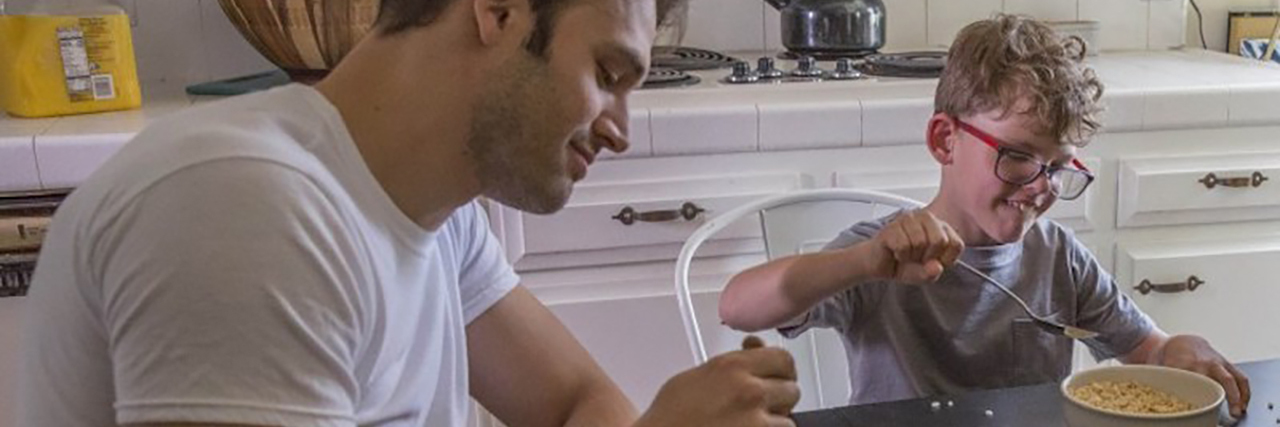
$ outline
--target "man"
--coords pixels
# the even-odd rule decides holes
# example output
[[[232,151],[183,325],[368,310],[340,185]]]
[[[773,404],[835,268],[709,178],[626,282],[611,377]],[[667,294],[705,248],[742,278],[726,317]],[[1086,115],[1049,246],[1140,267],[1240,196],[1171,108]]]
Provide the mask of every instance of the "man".
[[[559,322],[523,287],[501,253],[474,198],[484,196],[528,212],[550,213],[560,209],[601,149],[626,150],[626,96],[644,78],[657,19],[671,5],[650,0],[383,0],[376,30],[315,88],[296,85],[181,112],[146,129],[74,193],[58,212],[42,253],[31,296],[19,421],[21,426],[459,426],[467,419],[468,393],[510,426],[781,426],[798,398],[791,358],[779,349],[758,348],[729,354],[670,379],[642,417]]]

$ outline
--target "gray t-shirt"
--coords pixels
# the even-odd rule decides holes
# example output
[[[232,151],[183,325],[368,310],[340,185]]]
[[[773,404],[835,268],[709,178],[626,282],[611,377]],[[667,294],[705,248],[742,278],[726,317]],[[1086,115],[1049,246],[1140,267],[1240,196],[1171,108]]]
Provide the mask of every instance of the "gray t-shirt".
[[[837,293],[813,307],[800,324],[779,329],[783,335],[793,338],[813,327],[833,328],[841,334],[848,360],[852,392],[850,404],[862,404],[959,393],[968,390],[998,388],[1058,381],[1070,374],[1074,341],[1045,332],[1030,321],[1015,301],[970,272],[950,268],[933,284],[911,285],[889,282],[869,282]],[[1155,326],[1122,291],[1083,244],[1066,228],[1043,218],[1030,229],[1021,242],[991,247],[968,247],[960,259],[999,281],[1021,296],[1035,312],[1064,323],[1099,332],[1099,337],[1086,343],[1099,361],[1129,353]],[[894,218],[890,216],[856,224],[827,245],[827,249],[843,248],[870,239]]]

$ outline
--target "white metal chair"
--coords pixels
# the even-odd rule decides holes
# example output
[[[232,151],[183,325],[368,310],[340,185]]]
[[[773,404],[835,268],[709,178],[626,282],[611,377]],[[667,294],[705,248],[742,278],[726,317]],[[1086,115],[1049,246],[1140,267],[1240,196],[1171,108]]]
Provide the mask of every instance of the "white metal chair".
[[[757,214],[764,239],[767,259],[771,259],[818,250],[842,230],[859,221],[871,219],[902,209],[922,207],[922,203],[908,198],[878,191],[846,189],[820,189],[796,191],[765,197],[712,218],[694,231],[683,246],[676,263],[675,290],[685,330],[696,363],[701,364],[708,359],[707,347],[699,325],[690,286],[690,266],[695,253],[701,245],[719,231],[736,222]],[[847,399],[847,366],[836,334],[830,331],[815,331],[798,340],[784,344],[796,357],[802,388],[806,395],[816,394],[816,399],[805,399],[797,409],[814,409],[847,402],[834,399],[837,390],[844,393],[843,399]],[[825,354],[839,354],[838,360],[819,360],[820,348],[826,348]],[[841,378],[840,384],[823,383],[823,366],[828,367],[826,377]]]

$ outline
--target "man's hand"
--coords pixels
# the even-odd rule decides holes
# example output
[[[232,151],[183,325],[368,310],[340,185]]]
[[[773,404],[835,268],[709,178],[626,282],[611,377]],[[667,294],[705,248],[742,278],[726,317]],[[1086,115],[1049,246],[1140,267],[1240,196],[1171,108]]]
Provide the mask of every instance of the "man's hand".
[[[640,419],[634,427],[674,427],[678,426],[705,427],[794,427],[789,415],[800,397],[794,362],[790,354],[780,348],[764,346],[758,337],[750,336],[743,342],[744,350],[727,353],[711,359],[707,363],[677,375],[664,384],[649,410]]]
[[[952,227],[926,210],[921,209],[901,214],[872,239],[869,243],[879,250],[872,251],[869,268],[877,278],[894,280],[905,283],[926,283],[935,281],[945,269],[953,264],[964,249],[964,242]]]
[[[1251,393],[1248,378],[1218,352],[1202,337],[1191,335],[1180,335],[1169,338],[1157,353],[1155,364],[1186,370],[1206,375],[1222,385],[1226,393],[1231,415],[1237,418],[1241,417],[1251,398]]]

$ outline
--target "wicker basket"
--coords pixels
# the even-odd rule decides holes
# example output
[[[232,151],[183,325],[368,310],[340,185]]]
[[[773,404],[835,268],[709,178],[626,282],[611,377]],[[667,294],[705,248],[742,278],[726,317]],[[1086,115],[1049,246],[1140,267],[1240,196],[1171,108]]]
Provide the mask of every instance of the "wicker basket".
[[[295,81],[312,82],[322,77],[340,61],[371,29],[377,16],[379,0],[219,0],[224,11],[243,36],[266,58],[287,72]]]

